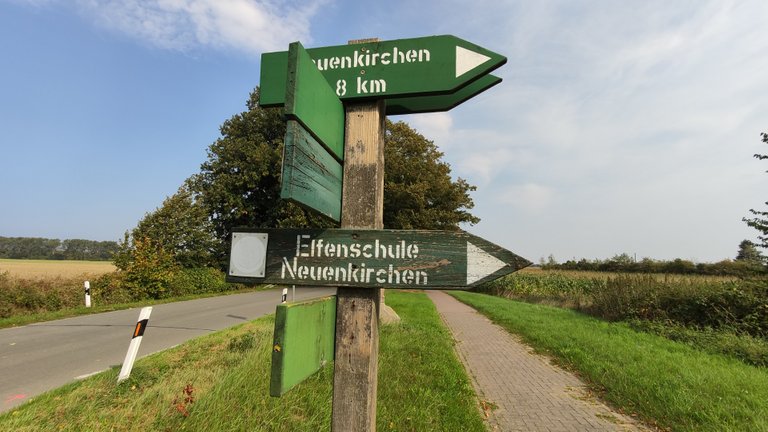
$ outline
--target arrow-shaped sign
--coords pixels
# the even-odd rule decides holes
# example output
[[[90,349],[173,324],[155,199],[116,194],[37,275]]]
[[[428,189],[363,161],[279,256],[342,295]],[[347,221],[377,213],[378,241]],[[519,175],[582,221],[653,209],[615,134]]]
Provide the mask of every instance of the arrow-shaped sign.
[[[422,96],[388,99],[386,101],[386,115],[398,115],[447,111],[455,107],[469,99],[500,83],[502,79],[493,75],[487,74],[451,94],[443,94],[431,96]]]
[[[438,36],[316,48],[307,50],[318,68],[341,100],[393,98],[443,94],[451,94],[507,62],[506,57],[451,35]],[[260,104],[265,107],[283,105],[285,100],[284,92],[287,61],[287,52],[263,53],[261,63]]]
[[[233,234],[228,281],[244,283],[268,283],[292,285],[371,287],[393,287],[423,289],[465,289],[500,277],[530,265],[529,261],[509,251],[483,239],[465,232],[440,231],[384,230],[345,230],[339,229],[317,230],[285,229],[236,229]]]

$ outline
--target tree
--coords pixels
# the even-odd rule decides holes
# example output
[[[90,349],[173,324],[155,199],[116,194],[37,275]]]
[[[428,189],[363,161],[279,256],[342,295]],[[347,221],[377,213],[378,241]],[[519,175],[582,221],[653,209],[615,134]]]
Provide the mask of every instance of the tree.
[[[743,221],[747,223],[747,225],[757,230],[763,234],[757,237],[762,242],[758,245],[763,248],[768,249],[768,211],[759,211],[754,209],[750,209],[750,213],[755,216],[752,218],[743,218]],[[762,142],[768,144],[768,133],[761,133]],[[754,157],[760,160],[768,159],[768,155],[754,154]],[[764,204],[768,205],[768,201]]]
[[[433,141],[427,139],[402,122],[392,123],[388,121],[385,142],[384,227],[392,229],[412,229],[457,230],[460,223],[476,224],[480,220],[468,211],[475,205],[468,193],[477,189],[459,177],[454,183],[450,175],[450,166],[441,160],[443,153],[438,150]]]
[[[161,206],[152,212],[146,214],[125,240],[130,261],[133,248],[132,243],[138,240],[150,239],[153,244],[172,256],[174,261],[182,267],[189,268],[206,266],[214,264],[214,254],[217,244],[207,211],[198,201],[186,182],[175,194],[165,199]]]
[[[225,265],[228,252],[231,230],[235,227],[329,227],[333,224],[293,204],[280,199],[280,179],[285,123],[280,108],[265,109],[258,106],[258,89],[250,94],[246,105],[248,110],[234,116],[224,122],[220,129],[222,136],[208,148],[208,159],[201,165],[201,172],[190,177],[188,184],[209,217],[213,234],[218,241],[214,254],[221,267]]]
[[[201,171],[189,179],[189,186],[208,215],[219,246],[215,253],[220,265],[224,265],[228,253],[230,233],[233,227],[332,227],[336,224],[296,205],[280,199],[280,179],[285,124],[281,108],[263,108],[258,105],[258,88],[250,96],[246,104],[248,110],[232,117],[221,126],[221,137],[208,148],[208,158],[201,166]],[[419,229],[456,229],[461,222],[475,223],[480,220],[468,212],[474,204],[468,193],[476,189],[462,179],[451,181],[449,165],[440,160],[443,155],[434,144],[401,122],[394,124],[387,122],[385,158],[384,225],[388,228]]]
[[[763,263],[764,259],[765,259],[757,249],[755,244],[748,240],[743,240],[739,245],[739,249],[735,260],[750,263]]]
[[[156,299],[167,296],[172,280],[178,269],[178,265],[175,261],[173,255],[164,249],[162,245],[147,237],[132,238],[129,250],[115,255],[115,264],[119,271],[120,276],[125,287],[136,300],[149,298]],[[128,233],[125,234],[125,241],[120,246],[128,246]]]

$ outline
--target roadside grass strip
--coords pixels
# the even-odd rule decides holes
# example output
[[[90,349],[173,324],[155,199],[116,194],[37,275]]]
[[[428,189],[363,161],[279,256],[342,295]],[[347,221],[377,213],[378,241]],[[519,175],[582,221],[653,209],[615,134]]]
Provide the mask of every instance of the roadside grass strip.
[[[768,369],[747,365],[737,360],[720,355],[706,353],[686,345],[668,340],[662,337],[632,330],[627,324],[606,322],[569,310],[525,303],[488,295],[466,292],[450,292],[458,299],[476,309],[507,330],[522,337],[524,341],[539,351],[551,355],[559,364],[581,376],[606,400],[626,413],[638,416],[649,424],[676,431],[768,431]]]
[[[118,366],[104,372],[44,394],[25,404],[0,416],[0,430],[17,431],[289,431],[321,431],[330,429],[333,363],[279,398],[269,397],[271,349],[274,319],[271,315],[213,334],[195,339],[178,347],[137,360],[130,378],[117,386]],[[453,341],[431,302],[424,294],[387,291],[387,303],[399,313],[402,319],[401,324],[381,327],[379,363],[377,428],[381,431],[484,431],[485,427],[470,383],[452,348]]]

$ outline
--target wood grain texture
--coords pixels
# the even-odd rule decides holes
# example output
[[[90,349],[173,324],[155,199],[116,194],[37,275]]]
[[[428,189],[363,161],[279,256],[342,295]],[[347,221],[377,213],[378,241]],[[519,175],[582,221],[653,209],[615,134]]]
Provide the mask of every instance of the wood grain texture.
[[[301,124],[293,120],[288,120],[286,124],[286,132],[281,182],[281,198],[290,200],[319,213],[337,222],[341,220],[342,167],[304,128]]]
[[[342,206],[343,206],[341,226],[347,228],[382,229],[383,225],[384,163],[384,135],[385,109],[383,100],[371,103],[352,105],[347,108],[345,125],[345,161],[343,181]]]
[[[379,336],[378,323],[381,289],[350,288],[340,287],[337,291],[337,313],[332,425],[334,432],[376,431],[376,410]],[[383,229],[384,142],[385,105],[383,101],[347,105],[345,125],[345,150],[344,183],[342,197],[342,228],[373,229]]]
[[[264,284],[322,286],[345,286],[365,288],[465,289],[501,277],[530,265],[529,261],[489,241],[462,231],[335,229],[235,229],[235,234],[245,231],[263,233],[268,235],[264,278],[227,278],[234,282]]]

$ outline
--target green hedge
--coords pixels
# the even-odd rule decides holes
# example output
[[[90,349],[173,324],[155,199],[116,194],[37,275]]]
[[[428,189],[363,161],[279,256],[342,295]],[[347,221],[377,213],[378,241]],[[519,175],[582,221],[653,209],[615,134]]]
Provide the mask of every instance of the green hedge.
[[[91,293],[94,304],[105,305],[197,294],[222,292],[232,289],[233,285],[226,283],[224,273],[214,268],[179,268],[161,279],[154,280],[151,291],[124,272],[107,273],[91,281]],[[82,278],[49,278],[27,279],[14,277],[6,272],[0,274],[0,319],[26,314],[50,312],[84,306],[84,290]]]
[[[764,338],[768,337],[768,279],[736,280],[726,280],[702,277],[679,277],[671,278],[664,275],[634,274],[622,274],[600,278],[583,278],[561,273],[532,273],[515,274],[479,287],[478,291],[506,297],[545,303],[553,303],[585,312],[597,317],[613,321],[635,319],[667,322],[690,327],[724,329]]]

